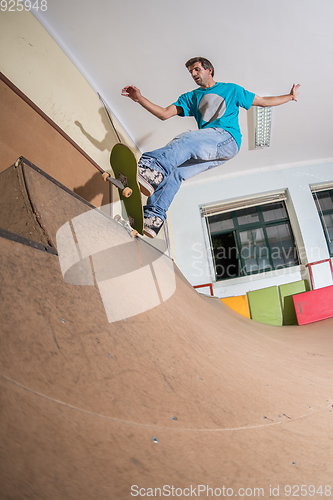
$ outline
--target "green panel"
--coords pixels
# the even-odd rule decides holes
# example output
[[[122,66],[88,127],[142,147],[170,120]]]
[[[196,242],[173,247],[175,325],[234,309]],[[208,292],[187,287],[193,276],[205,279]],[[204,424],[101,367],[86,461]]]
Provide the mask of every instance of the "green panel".
[[[247,293],[252,319],[261,323],[282,326],[283,322],[283,318],[279,293],[277,286],[272,286],[261,290],[251,291]]]
[[[308,291],[309,289],[307,279],[279,286],[284,322],[285,325],[296,325],[298,324],[292,296],[294,295]]]

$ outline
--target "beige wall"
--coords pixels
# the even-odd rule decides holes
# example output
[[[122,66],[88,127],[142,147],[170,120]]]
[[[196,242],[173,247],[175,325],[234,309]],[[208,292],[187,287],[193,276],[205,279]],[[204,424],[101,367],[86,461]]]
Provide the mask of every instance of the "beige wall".
[[[112,146],[118,141],[105,113],[97,95],[79,71],[47,32],[30,12],[0,12],[0,67],[3,74],[8,78],[58,125],[94,160],[105,170],[109,170],[109,156]],[[137,153],[136,149],[131,141],[115,120],[115,124],[122,141],[132,148]],[[82,127],[87,132],[88,136],[82,131]]]
[[[98,96],[77,68],[43,27],[30,12],[0,12],[0,71],[10,80],[65,132],[104,170],[110,170],[109,157],[111,148],[118,140],[108,119]],[[114,118],[114,122],[122,142],[128,145],[139,159],[139,152],[126,133]],[[164,235],[160,234],[158,239],[149,242],[163,251],[165,250]],[[114,208],[114,212],[126,215],[118,204]],[[171,246],[171,253],[173,256],[173,247],[171,229],[169,224],[169,234]],[[89,201],[98,205],[102,195]],[[113,189],[114,201],[119,200],[117,190]]]

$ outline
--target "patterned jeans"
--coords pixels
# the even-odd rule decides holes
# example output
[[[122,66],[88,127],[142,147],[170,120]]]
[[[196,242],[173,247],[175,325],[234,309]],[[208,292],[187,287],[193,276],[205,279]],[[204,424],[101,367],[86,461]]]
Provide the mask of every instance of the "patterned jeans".
[[[150,217],[154,215],[159,217],[164,221],[166,218],[166,213],[175,195],[179,189],[183,180],[186,180],[200,173],[224,163],[235,156],[238,152],[239,148],[234,138],[225,130],[218,128],[207,128],[194,131],[186,132],[179,135],[164,147],[151,152],[144,153],[139,161],[139,165],[146,166],[163,173],[164,179],[158,186],[152,196],[147,200],[147,204],[144,208],[144,215]]]

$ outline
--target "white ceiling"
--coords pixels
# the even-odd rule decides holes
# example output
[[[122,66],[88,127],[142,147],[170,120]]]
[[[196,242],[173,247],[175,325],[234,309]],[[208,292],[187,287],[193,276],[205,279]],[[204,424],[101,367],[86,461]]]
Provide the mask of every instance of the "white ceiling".
[[[333,159],[333,100],[332,96],[333,70],[333,0],[214,0],[93,0],[48,0],[48,9],[35,15],[82,72],[95,90],[102,95],[115,115],[142,152],[161,147],[180,132],[197,128],[194,119],[175,117],[165,122],[161,122],[129,99],[121,96],[122,86],[133,84],[140,88],[144,96],[159,105],[166,106],[175,101],[179,95],[196,87],[184,65],[188,58],[200,55],[213,61],[216,81],[234,82],[259,95],[277,95],[288,93],[293,83],[301,83],[299,100],[274,109],[271,147],[257,151],[249,148],[248,134],[251,112],[240,110],[240,120],[243,137],[242,149],[238,156],[229,163],[202,176],[223,175],[231,170],[239,175],[244,170],[270,168],[278,165],[314,163]]]

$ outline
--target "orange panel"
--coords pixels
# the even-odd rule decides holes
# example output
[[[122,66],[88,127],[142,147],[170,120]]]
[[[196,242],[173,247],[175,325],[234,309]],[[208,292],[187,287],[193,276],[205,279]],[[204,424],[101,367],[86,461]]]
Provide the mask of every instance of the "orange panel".
[[[245,295],[241,295],[243,296],[239,296],[223,298],[220,300],[223,302],[229,307],[245,317],[250,318],[250,313],[247,296]]]

